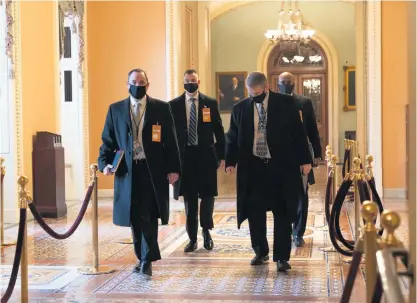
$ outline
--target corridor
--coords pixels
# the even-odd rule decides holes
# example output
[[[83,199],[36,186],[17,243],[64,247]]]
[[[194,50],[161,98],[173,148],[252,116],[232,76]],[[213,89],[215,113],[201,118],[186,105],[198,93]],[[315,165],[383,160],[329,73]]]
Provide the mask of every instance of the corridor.
[[[240,231],[236,227],[235,201],[223,198],[218,201],[215,208],[215,228],[212,233],[215,246],[213,251],[207,252],[199,242],[199,249],[194,253],[184,254],[183,249],[188,239],[184,228],[185,216],[182,202],[172,202],[170,224],[159,228],[159,239],[163,260],[155,264],[152,278],[144,278],[132,272],[132,267],[136,261],[131,246],[117,243],[118,240],[130,237],[129,229],[117,227],[112,224],[112,200],[100,200],[99,212],[100,265],[108,265],[117,270],[112,274],[97,276],[85,276],[78,274],[77,270],[81,265],[89,266],[92,261],[91,238],[91,208],[87,213],[79,228],[71,238],[62,241],[51,238],[36,224],[32,221],[28,223],[29,241],[29,302],[99,302],[103,303],[128,302],[282,302],[339,302],[349,264],[341,262],[343,258],[337,253],[322,253],[318,248],[329,244],[327,232],[321,231],[325,219],[322,213],[325,179],[324,166],[318,172],[318,183],[310,189],[310,208],[305,239],[306,245],[301,248],[293,247],[291,259],[292,270],[287,273],[277,274],[275,264],[271,262],[266,266],[250,267],[249,262],[253,255],[250,243],[247,221]],[[385,201],[385,208],[399,211],[402,221],[396,235],[408,245],[408,221],[405,201]],[[15,248],[2,248],[1,257],[1,287],[3,291],[9,279]],[[68,229],[78,214],[79,204],[70,206],[68,218],[47,221],[56,231],[61,233]],[[358,276],[351,302],[365,302],[364,269]],[[352,203],[347,202],[346,212],[342,219],[345,234],[351,233]],[[16,238],[17,227],[9,226],[6,230],[6,239]],[[19,280],[10,302],[20,302]],[[402,286],[405,295],[408,291],[405,281]],[[272,235],[272,229],[268,229],[268,234]]]

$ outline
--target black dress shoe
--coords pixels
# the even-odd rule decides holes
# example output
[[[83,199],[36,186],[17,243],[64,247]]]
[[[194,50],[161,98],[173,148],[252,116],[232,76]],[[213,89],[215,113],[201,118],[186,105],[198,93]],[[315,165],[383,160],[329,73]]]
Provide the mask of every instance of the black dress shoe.
[[[186,253],[195,251],[197,248],[197,242],[195,241],[191,241],[185,246],[184,251],[185,253],[186,251]]]
[[[268,255],[264,256],[257,256],[259,255],[256,256],[252,259],[250,264],[253,265],[262,265],[263,263],[268,261],[269,260],[269,256]]]
[[[211,250],[213,249],[213,241],[210,234],[209,230],[203,230],[204,247],[205,249],[210,251]]]
[[[297,247],[302,247],[305,243],[304,239],[301,237],[295,237],[294,236],[293,241]]]
[[[139,273],[141,269],[142,265],[142,262],[140,261],[139,260],[135,266],[134,265],[133,271]]]
[[[152,262],[146,261],[144,262],[143,262],[141,267],[140,270],[140,274],[146,275],[148,276],[152,276]]]
[[[289,261],[278,260],[280,261],[277,261],[277,271],[280,272],[286,272],[286,271],[291,269],[291,265],[287,262]]]

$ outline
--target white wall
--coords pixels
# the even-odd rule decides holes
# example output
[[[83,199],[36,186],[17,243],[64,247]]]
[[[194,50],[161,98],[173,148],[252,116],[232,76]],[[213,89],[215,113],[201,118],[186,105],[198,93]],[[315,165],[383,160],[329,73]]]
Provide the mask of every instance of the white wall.
[[[215,73],[229,71],[245,71],[249,72],[257,70],[258,55],[262,45],[265,41],[264,32],[268,29],[275,29],[278,21],[278,13],[281,6],[280,2],[269,1],[267,2],[256,2],[236,8],[218,17],[211,22],[212,70],[212,83],[215,84]],[[343,112],[344,98],[343,88],[344,82],[343,65],[355,65],[355,12],[353,3],[328,1],[324,2],[313,1],[309,2],[299,2],[299,6],[305,20],[329,39],[334,45],[338,55],[339,100],[328,100],[339,107],[339,125],[332,127],[338,127],[340,140],[339,150],[343,151],[343,140],[345,130],[356,130],[356,112]],[[222,116],[227,131],[230,119],[229,114],[222,114]],[[213,84],[211,94],[215,96],[216,88]]]

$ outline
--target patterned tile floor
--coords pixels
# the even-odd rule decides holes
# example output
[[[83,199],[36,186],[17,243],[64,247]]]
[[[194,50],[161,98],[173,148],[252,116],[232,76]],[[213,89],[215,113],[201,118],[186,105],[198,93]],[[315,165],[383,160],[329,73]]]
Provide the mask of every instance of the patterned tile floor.
[[[200,237],[199,250],[190,254],[183,254],[183,247],[188,242],[184,226],[185,214],[182,202],[173,202],[170,224],[159,228],[159,240],[163,260],[154,264],[154,276],[147,279],[131,272],[135,261],[131,245],[118,244],[116,240],[130,237],[129,229],[114,226],[111,221],[112,203],[108,200],[100,200],[99,213],[100,264],[112,266],[116,271],[112,274],[97,276],[85,276],[78,274],[77,269],[82,266],[88,266],[92,263],[91,214],[89,210],[79,228],[72,237],[66,240],[56,240],[51,238],[34,222],[28,222],[30,302],[100,302],[105,303],[128,302],[151,302],[155,303],[170,302],[222,302],[338,302],[340,297],[348,270],[350,265],[342,262],[339,253],[321,253],[318,248],[329,244],[328,234],[319,228],[324,225],[323,206],[325,177],[323,168],[317,172],[318,184],[310,188],[310,205],[307,231],[305,236],[306,244],[303,248],[293,247],[291,261],[293,269],[286,274],[281,273],[277,274],[275,264],[271,262],[262,267],[250,267],[249,260],[254,256],[250,246],[248,226],[246,222],[239,231],[236,227],[236,214],[231,181],[223,176],[221,180],[227,184],[220,189],[221,197],[216,204],[214,220],[216,226],[212,233],[216,248],[210,252],[203,250]],[[1,289],[4,290],[8,282],[15,249],[11,247],[1,249]],[[386,207],[400,212],[402,219],[399,234],[408,245],[408,220],[405,201],[385,201]],[[63,232],[71,225],[79,211],[79,205],[74,205],[69,208],[68,217],[47,221],[57,232]],[[351,302],[365,302],[364,270],[358,274]],[[343,232],[351,237],[349,215],[352,219],[353,206],[348,202],[342,221]],[[17,226],[9,226],[6,230],[6,238],[12,239],[16,237]],[[18,280],[11,302],[20,302],[20,280]],[[272,217],[268,216],[268,237],[272,234]],[[408,287],[404,282],[404,293]]]

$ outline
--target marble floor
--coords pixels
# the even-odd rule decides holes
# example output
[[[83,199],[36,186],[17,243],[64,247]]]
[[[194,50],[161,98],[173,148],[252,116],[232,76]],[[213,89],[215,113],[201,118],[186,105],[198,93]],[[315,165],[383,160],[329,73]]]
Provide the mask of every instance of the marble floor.
[[[136,262],[131,245],[119,244],[118,240],[130,237],[130,230],[112,225],[112,204],[110,200],[101,200],[99,206],[99,240],[100,264],[109,266],[117,271],[108,275],[90,276],[78,274],[78,268],[90,265],[92,261],[91,210],[89,209],[78,230],[68,240],[56,240],[50,237],[33,221],[28,224],[30,302],[100,302],[104,303],[127,302],[302,302],[338,302],[340,297],[350,264],[341,262],[342,258],[338,253],[322,253],[318,248],[330,244],[327,232],[321,229],[325,220],[322,212],[324,208],[325,171],[323,167],[316,173],[318,181],[310,190],[310,205],[307,230],[305,237],[306,245],[301,248],[293,247],[291,261],[293,269],[287,273],[277,274],[275,264],[271,262],[264,266],[250,267],[249,262],[253,255],[250,243],[247,222],[239,231],[236,227],[235,202],[233,196],[233,188],[225,177],[226,189],[221,189],[222,194],[215,207],[215,228],[212,232],[215,247],[213,251],[207,252],[199,242],[199,248],[195,253],[183,254],[183,247],[188,242],[184,226],[185,214],[182,202],[172,202],[170,224],[159,227],[159,241],[163,260],[154,264],[154,275],[150,278],[145,278],[132,272],[132,267]],[[405,201],[384,201],[386,207],[397,211],[401,214],[402,222],[398,235],[408,245],[408,220]],[[1,249],[1,290],[4,291],[9,279],[15,248],[10,247]],[[71,225],[78,213],[80,204],[70,206],[67,217],[47,222],[58,232],[63,232]],[[365,302],[364,269],[358,273],[351,302]],[[352,203],[348,203],[342,216],[343,232],[351,236]],[[12,225],[6,229],[6,239],[14,239],[17,234],[17,227]],[[9,302],[20,302],[20,282],[18,279],[14,294]],[[268,217],[268,236],[272,235],[272,218]],[[404,293],[407,293],[407,284],[403,283]]]

